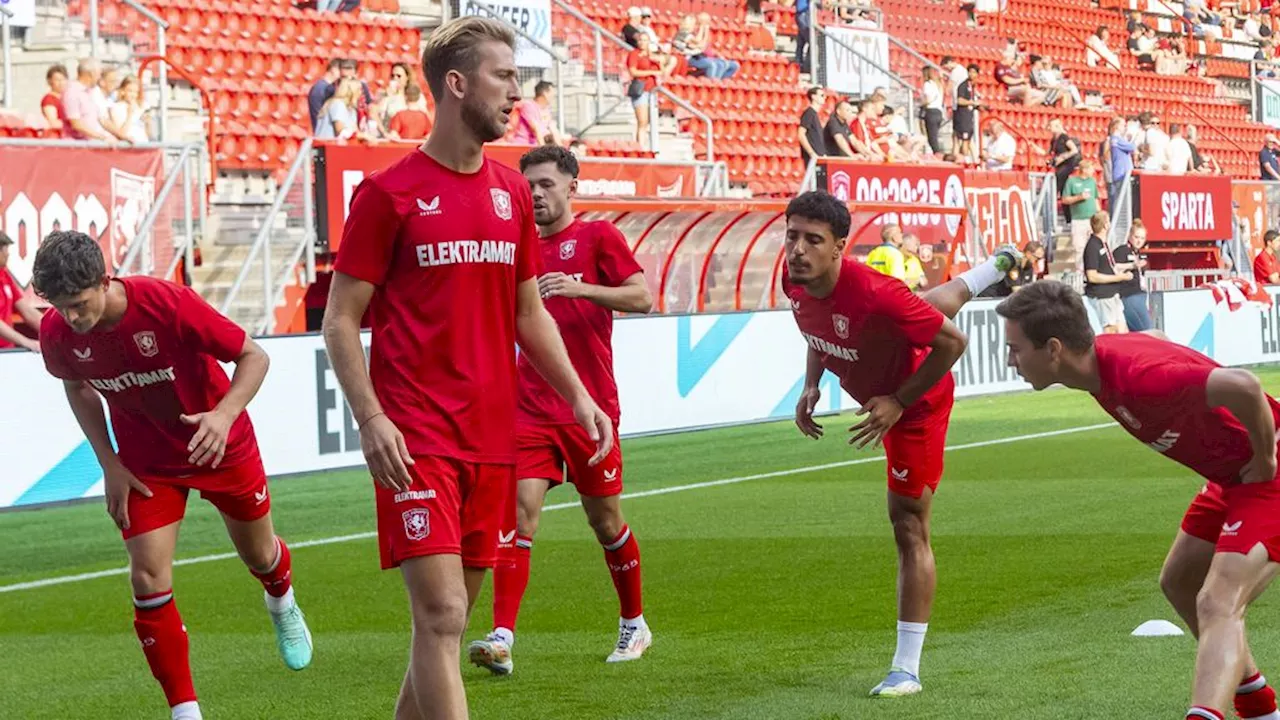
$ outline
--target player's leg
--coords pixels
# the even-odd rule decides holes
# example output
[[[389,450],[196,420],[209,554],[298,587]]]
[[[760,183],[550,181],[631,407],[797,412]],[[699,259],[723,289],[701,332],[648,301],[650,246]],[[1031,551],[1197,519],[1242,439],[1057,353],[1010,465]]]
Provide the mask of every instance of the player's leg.
[[[999,248],[982,263],[962,273],[953,279],[921,294],[921,298],[932,305],[950,319],[954,319],[964,304],[991,286],[1002,280],[1009,271],[1017,267],[1022,261],[1022,253],[1010,244]]]
[[[434,554],[405,559],[399,564],[410,600],[412,631],[409,667],[396,707],[395,720],[465,720],[468,716],[465,692],[460,672],[459,653],[467,616],[467,590],[461,558],[458,554]]]

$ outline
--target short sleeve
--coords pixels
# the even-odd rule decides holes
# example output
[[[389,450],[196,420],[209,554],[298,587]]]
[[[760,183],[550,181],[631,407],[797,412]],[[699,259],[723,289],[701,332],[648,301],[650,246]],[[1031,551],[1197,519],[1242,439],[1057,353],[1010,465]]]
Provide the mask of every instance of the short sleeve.
[[[869,291],[875,298],[874,311],[890,320],[901,330],[910,345],[921,348],[929,347],[943,325],[945,318],[942,313],[909,289],[903,282],[882,276],[872,278]]]
[[[1101,243],[1091,236],[1084,249],[1083,267],[1085,271],[1092,270],[1100,270]]]
[[[531,194],[527,184],[518,185],[516,191],[520,200],[522,231],[516,258],[516,278],[518,283],[537,276],[541,272],[540,240],[533,214]]]
[[[62,321],[60,317],[54,312],[45,316],[40,329],[41,355],[47,371],[50,375],[65,381],[72,381],[81,379],[71,367],[64,353],[64,345],[60,340],[65,336],[53,329],[53,323]]]
[[[602,222],[598,226],[602,231],[598,239],[597,250],[597,260],[599,273],[604,285],[615,287],[622,285],[628,278],[643,271],[630,249],[623,234],[612,223]]]
[[[379,286],[385,282],[391,263],[400,229],[401,219],[390,196],[372,180],[366,179],[355,190],[335,264],[336,270],[354,278]]]
[[[238,358],[243,350],[247,334],[242,328],[216,310],[191,288],[180,288],[176,312],[179,336],[185,349],[206,353],[223,362],[230,362]]]

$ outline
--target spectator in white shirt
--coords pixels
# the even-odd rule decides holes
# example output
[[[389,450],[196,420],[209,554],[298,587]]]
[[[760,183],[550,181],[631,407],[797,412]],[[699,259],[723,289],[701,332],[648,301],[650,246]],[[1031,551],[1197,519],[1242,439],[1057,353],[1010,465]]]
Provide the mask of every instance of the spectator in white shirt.
[[[1012,170],[1014,158],[1017,151],[1017,142],[1000,121],[994,121],[990,124],[992,140],[983,151],[986,167],[991,170]]]
[[[1189,143],[1183,136],[1182,126],[1178,124],[1170,124],[1170,138],[1167,144],[1166,153],[1166,171],[1171,174],[1180,175],[1185,174],[1191,170],[1191,166],[1193,154]]]
[[[1143,169],[1147,171],[1161,172],[1167,169],[1167,149],[1170,137],[1160,128],[1160,117],[1150,112],[1140,115],[1140,122],[1143,128],[1144,142],[1146,148]]]
[[[1105,26],[1099,26],[1095,33],[1089,36],[1087,41],[1086,62],[1091,67],[1104,66],[1108,68],[1117,70],[1121,67],[1119,59],[1115,52],[1110,49],[1107,43],[1110,36],[1110,30]]]
[[[932,66],[925,66],[922,70],[923,83],[922,87],[923,105],[921,118],[929,146],[932,152],[939,153],[943,151],[939,137],[939,133],[944,119],[943,106],[943,90],[936,71]]]
[[[944,56],[940,64],[943,69],[946,73],[946,76],[953,107],[957,98],[957,93],[959,86],[969,78],[968,70],[965,65],[957,61],[951,56]]]

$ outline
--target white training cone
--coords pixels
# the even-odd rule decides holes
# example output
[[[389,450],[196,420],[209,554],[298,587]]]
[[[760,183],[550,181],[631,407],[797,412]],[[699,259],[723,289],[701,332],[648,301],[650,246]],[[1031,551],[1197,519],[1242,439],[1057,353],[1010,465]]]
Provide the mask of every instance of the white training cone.
[[[1132,632],[1132,636],[1139,637],[1151,637],[1180,636],[1184,635],[1184,631],[1176,625],[1166,620],[1150,620],[1141,624]]]

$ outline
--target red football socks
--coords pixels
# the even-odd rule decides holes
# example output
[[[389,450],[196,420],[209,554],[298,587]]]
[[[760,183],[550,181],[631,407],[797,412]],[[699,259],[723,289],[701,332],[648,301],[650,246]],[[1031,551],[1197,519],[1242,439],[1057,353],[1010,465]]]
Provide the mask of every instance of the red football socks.
[[[1266,684],[1266,679],[1260,673],[1256,673],[1251,677],[1242,681],[1235,694],[1234,703],[1236,713],[1242,718],[1246,720],[1257,718],[1271,718],[1277,711],[1276,692]]]
[[[514,632],[520,606],[529,582],[530,574],[532,539],[525,536],[517,536],[508,556],[494,568],[494,628],[503,628]]]
[[[190,669],[188,636],[173,598],[172,590],[135,597],[135,630],[152,673],[163,689],[170,707],[183,703],[197,700]]]
[[[624,619],[633,619],[642,615],[642,603],[640,557],[638,545],[628,526],[624,525],[617,537],[612,541],[604,546],[605,556],[620,602],[620,616]]]
[[[251,569],[249,570],[262,584],[267,593],[274,597],[283,597],[291,587],[291,555],[288,547],[282,539],[277,536],[276,540],[278,551],[276,562],[269,570],[261,573]]]

